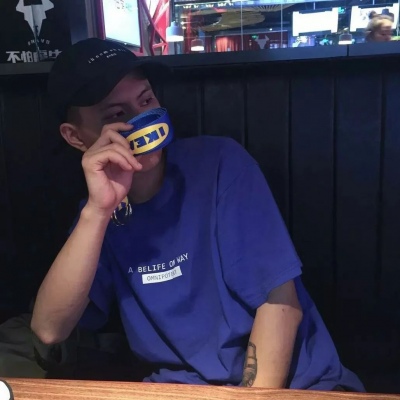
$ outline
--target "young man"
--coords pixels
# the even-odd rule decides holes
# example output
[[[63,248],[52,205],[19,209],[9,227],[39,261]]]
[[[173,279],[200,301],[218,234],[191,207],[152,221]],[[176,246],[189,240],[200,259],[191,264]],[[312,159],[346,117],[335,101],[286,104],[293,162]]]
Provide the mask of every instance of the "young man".
[[[49,80],[49,93],[60,115],[66,117],[59,130],[67,142],[84,153],[82,162],[89,193],[70,237],[54,262],[39,291],[32,320],[32,329],[43,343],[52,344],[65,340],[77,324],[90,329],[98,329],[105,323],[114,295],[118,302],[123,325],[133,353],[139,358],[153,364],[155,370],[145,381],[256,386],[261,387],[364,391],[363,385],[354,374],[342,366],[333,343],[316,308],[300,281],[301,265],[267,184],[257,164],[241,146],[232,140],[207,136],[175,141],[162,150],[134,157],[127,140],[118,133],[133,128],[125,123],[134,116],[160,106],[148,80],[156,71],[155,65],[138,59],[125,48],[95,38],[74,45],[57,59]],[[132,206],[132,216],[123,227],[109,222],[113,212],[127,195]]]

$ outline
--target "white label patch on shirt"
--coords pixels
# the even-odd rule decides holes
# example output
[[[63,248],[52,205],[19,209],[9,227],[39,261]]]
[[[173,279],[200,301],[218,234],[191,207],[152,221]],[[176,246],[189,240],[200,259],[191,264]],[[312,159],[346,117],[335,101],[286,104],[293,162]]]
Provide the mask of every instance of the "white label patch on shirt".
[[[142,276],[142,280],[143,284],[148,284],[159,283],[171,280],[176,278],[180,276],[182,276],[182,274],[180,266],[178,266],[168,271],[157,273],[147,274],[143,274]]]

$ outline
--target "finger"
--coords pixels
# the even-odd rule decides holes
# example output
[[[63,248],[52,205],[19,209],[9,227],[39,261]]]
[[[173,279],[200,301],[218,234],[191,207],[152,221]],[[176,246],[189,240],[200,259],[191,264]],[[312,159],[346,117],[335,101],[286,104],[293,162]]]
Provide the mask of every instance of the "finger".
[[[104,126],[102,131],[104,132],[109,130],[118,132],[122,132],[131,130],[133,127],[133,125],[131,124],[126,123],[122,122],[118,122],[118,123],[109,124]]]
[[[130,165],[136,170],[141,170],[142,166],[136,158],[135,158],[130,149],[122,146],[118,143],[112,143],[100,149],[99,151],[106,151],[110,150],[115,151],[119,153],[126,158]]]
[[[93,144],[92,148],[97,149],[107,145],[111,143],[120,143],[123,147],[130,148],[128,141],[118,132],[123,132],[132,130],[133,126],[129,124],[123,123],[114,123],[116,124],[105,125],[100,136],[97,141]]]
[[[90,161],[90,165],[89,169],[93,172],[102,171],[110,163],[117,165],[125,171],[133,171],[134,169],[125,157],[118,152],[111,150],[107,150],[99,153],[92,157]]]

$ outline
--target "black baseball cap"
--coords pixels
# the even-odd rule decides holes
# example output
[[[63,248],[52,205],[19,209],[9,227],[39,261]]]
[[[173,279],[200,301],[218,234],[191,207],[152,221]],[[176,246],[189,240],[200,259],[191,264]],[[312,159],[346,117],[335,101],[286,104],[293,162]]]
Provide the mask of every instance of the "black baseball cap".
[[[96,38],[91,38],[80,41],[66,49],[58,56],[54,63],[48,79],[48,91],[50,102],[60,119],[65,119],[68,108],[72,106],[82,107],[95,105],[104,99],[124,77],[135,69],[140,68],[152,84],[156,84],[165,80],[171,72],[169,68],[161,62],[157,62],[146,57],[138,57],[127,48],[117,43]]]

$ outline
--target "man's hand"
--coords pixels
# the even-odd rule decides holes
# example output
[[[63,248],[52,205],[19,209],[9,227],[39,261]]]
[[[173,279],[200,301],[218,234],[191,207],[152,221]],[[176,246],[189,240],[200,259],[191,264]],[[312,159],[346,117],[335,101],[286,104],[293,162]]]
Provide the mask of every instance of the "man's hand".
[[[302,319],[302,313],[301,306],[298,301],[296,289],[293,281],[289,281],[281,286],[272,290],[268,298],[267,302],[258,308],[249,341],[244,367],[242,385],[250,387],[252,386],[257,387],[280,388],[285,387],[288,374],[292,359],[293,350],[298,328]]]
[[[82,160],[82,164],[86,179],[89,192],[87,207],[103,216],[110,217],[112,213],[118,205],[126,196],[131,186],[133,173],[142,169],[141,164],[137,161],[133,155],[127,140],[118,133],[118,131],[126,131],[132,129],[132,125],[121,123],[116,123],[105,126],[99,138],[85,153]]]

